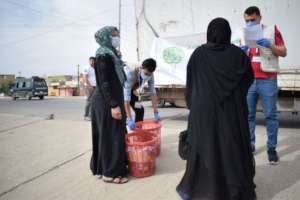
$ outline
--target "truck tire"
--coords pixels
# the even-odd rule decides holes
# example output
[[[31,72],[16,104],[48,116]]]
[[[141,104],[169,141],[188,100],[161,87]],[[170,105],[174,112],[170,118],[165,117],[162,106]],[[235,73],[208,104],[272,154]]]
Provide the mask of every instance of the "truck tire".
[[[186,103],[185,100],[176,100],[174,103],[176,107],[181,108],[185,108],[186,107]]]
[[[26,97],[29,101],[30,100],[32,99],[32,96],[29,94],[27,94]]]
[[[175,103],[173,102],[169,104],[173,107],[177,107]]]
[[[164,107],[166,102],[165,101],[164,99],[159,99],[158,102],[158,106],[159,108],[163,108]]]
[[[42,100],[44,99],[44,96],[39,96],[39,99]]]

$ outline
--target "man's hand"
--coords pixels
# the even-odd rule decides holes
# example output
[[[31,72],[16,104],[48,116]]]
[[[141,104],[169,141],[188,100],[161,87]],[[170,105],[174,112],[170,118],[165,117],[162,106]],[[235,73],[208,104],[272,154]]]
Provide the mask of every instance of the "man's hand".
[[[256,43],[260,46],[268,48],[272,47],[271,46],[271,41],[265,38],[263,38],[256,41]]]
[[[160,121],[161,117],[160,119],[160,115],[159,112],[154,112],[154,118],[156,121]]]
[[[112,108],[111,109],[112,118],[116,119],[117,120],[121,120],[122,118],[122,116],[121,111],[119,105],[118,107]]]
[[[130,130],[134,130],[135,128],[135,123],[132,119],[128,119],[127,122],[127,124]]]

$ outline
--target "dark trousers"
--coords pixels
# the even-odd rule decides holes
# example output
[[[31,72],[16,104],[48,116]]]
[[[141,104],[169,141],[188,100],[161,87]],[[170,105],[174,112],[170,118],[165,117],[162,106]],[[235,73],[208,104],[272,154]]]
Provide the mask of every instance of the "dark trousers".
[[[131,98],[130,105],[134,111],[135,113],[135,122],[143,121],[144,117],[144,109],[143,105],[141,108],[136,108],[135,105],[137,101],[138,103],[138,97],[133,94],[133,92],[131,92]]]
[[[91,117],[91,105],[92,97],[94,93],[95,88],[90,88],[86,87],[85,90],[86,95],[87,99],[86,98],[86,103],[84,111],[84,117]]]

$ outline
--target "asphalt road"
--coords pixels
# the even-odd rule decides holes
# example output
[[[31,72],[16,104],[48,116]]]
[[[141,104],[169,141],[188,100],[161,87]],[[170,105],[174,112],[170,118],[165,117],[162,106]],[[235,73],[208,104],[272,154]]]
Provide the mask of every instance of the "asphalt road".
[[[14,101],[9,98],[0,98],[0,113],[15,114],[26,116],[37,117],[46,117],[51,114],[54,114],[56,119],[73,120],[83,120],[83,114],[85,103],[85,97],[69,97],[63,98],[47,97],[46,96],[44,100],[34,99],[30,100],[24,99],[19,99]],[[166,105],[165,108],[160,109],[160,114],[163,119],[175,117],[176,118],[180,112],[180,116],[187,115],[187,110],[183,108],[176,108],[169,106],[171,105]],[[145,118],[149,118],[153,117],[152,111],[150,108],[151,105],[149,101],[143,104],[146,108]]]
[[[44,100],[28,100],[22,99],[14,101],[8,98],[0,98],[0,200],[34,200],[38,199],[45,200],[77,200],[88,199],[115,200],[119,199],[128,200],[180,200],[174,189],[183,175],[185,164],[177,155],[178,133],[186,128],[187,117],[188,111],[184,108],[174,108],[169,106],[159,109],[162,117],[162,152],[157,161],[156,175],[147,178],[139,179],[131,178],[129,183],[121,186],[105,184],[96,177],[92,176],[88,167],[91,154],[91,137],[90,123],[83,120],[83,114],[85,99],[81,97],[57,98],[48,97]],[[256,172],[255,182],[257,186],[258,199],[267,200],[298,200],[300,195],[300,115],[293,115],[289,113],[279,113],[280,128],[279,133],[279,144],[278,151],[282,162],[277,166],[268,166],[265,146],[266,142],[266,137],[263,117],[263,113],[258,113],[257,119],[258,123],[256,130],[257,137],[256,166]],[[145,118],[153,118],[150,102],[145,102],[146,114]],[[54,114],[54,120],[45,120],[50,114]]]

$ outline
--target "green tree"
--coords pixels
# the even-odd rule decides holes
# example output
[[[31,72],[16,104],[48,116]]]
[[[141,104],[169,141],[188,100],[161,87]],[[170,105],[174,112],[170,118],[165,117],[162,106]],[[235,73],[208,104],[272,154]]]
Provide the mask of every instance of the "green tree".
[[[4,93],[6,95],[10,95],[10,90],[14,84],[14,81],[7,81],[7,82],[0,84],[0,93]]]

